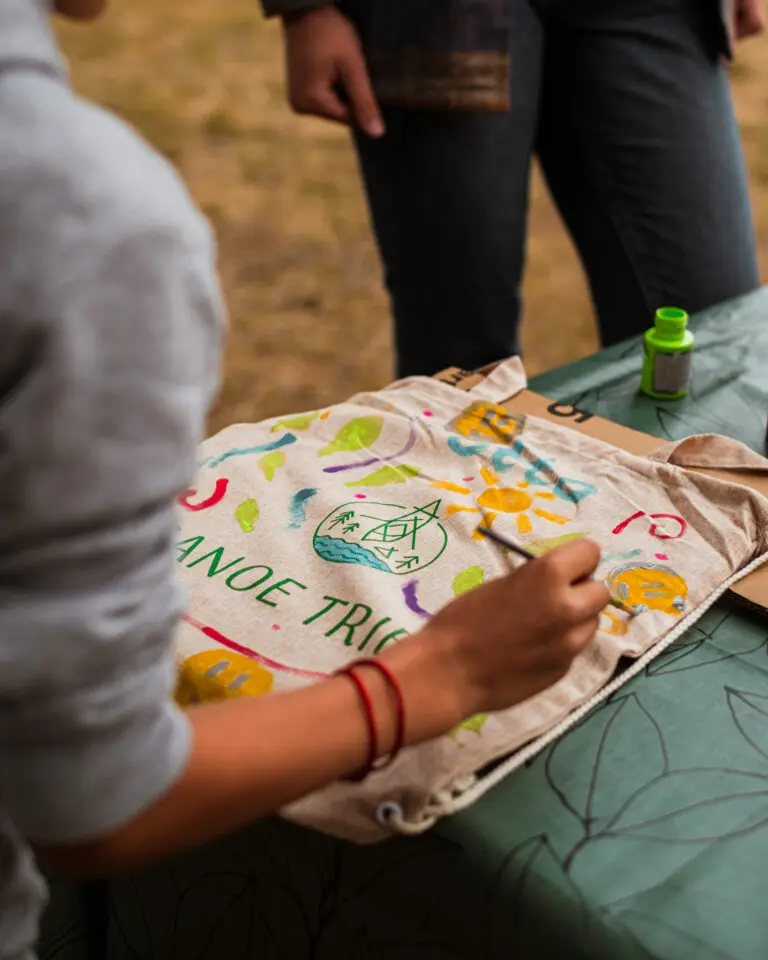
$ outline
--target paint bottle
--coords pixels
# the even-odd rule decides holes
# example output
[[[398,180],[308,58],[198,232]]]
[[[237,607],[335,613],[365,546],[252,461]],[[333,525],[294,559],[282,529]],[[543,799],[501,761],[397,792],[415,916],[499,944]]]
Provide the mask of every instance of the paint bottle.
[[[644,339],[644,356],[641,381],[641,391],[657,399],[675,400],[685,397],[689,389],[692,366],[693,333],[687,329],[688,317],[686,312],[678,308],[666,307],[657,310],[653,327],[646,332]]]

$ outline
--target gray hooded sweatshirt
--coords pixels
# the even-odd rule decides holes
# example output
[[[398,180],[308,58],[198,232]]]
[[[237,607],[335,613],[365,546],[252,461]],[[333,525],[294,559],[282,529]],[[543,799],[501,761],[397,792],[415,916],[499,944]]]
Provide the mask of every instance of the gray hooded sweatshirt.
[[[195,453],[216,376],[221,317],[211,237],[175,172],[126,125],[73,95],[48,24],[49,0],[0,0],[0,960],[32,960],[45,889],[26,838],[50,844],[77,843],[108,834],[154,802],[179,776],[187,760],[191,737],[184,715],[171,704],[174,668],[171,640],[183,600],[173,580],[176,498],[193,476]]]

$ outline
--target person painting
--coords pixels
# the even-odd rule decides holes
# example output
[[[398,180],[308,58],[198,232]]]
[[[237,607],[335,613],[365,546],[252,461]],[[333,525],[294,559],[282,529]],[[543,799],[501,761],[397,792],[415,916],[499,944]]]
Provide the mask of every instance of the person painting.
[[[470,715],[513,706],[558,681],[595,634],[599,612],[610,600],[606,585],[589,580],[598,562],[598,547],[581,540],[463,596],[433,618],[423,630],[383,652],[379,668],[366,665],[299,691],[180,710],[172,701],[174,679],[173,635],[184,603],[173,578],[176,498],[190,487],[204,416],[215,386],[222,315],[211,236],[174,170],[123,123],[72,94],[48,21],[53,0],[0,0],[0,330],[0,746],[0,960],[31,960],[46,889],[36,861],[56,871],[103,874],[133,868],[277,811],[284,805],[338,779],[358,775],[398,747],[441,736]],[[99,14],[104,0],[55,0],[59,13],[84,19]],[[358,685],[364,685],[379,732],[372,737]],[[402,726],[389,676],[401,694],[405,722]]]
[[[725,63],[733,40],[761,32],[766,22],[764,0],[342,0],[262,0],[267,15],[283,15],[290,101],[296,111],[352,125],[394,317],[399,375],[431,374],[454,364],[470,370],[520,352],[518,335],[531,158],[538,154],[551,194],[574,241],[587,274],[604,346],[644,331],[658,306],[671,301],[691,313],[758,287],[755,245],[746,178]]]

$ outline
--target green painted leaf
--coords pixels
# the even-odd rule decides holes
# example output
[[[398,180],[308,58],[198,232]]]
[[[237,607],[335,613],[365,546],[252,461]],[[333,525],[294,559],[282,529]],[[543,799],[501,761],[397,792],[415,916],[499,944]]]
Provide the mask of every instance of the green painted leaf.
[[[258,521],[260,512],[258,504],[255,499],[248,499],[239,504],[235,511],[235,517],[244,533],[249,533],[253,532],[255,523]]]
[[[455,739],[461,731],[467,731],[480,735],[485,724],[488,718],[488,714],[482,713],[471,717],[461,723],[452,730],[449,735]]]
[[[346,424],[339,430],[331,443],[319,451],[318,456],[324,456],[343,451],[354,451],[370,447],[380,435],[383,424],[383,418],[378,416],[368,416],[355,419]]]
[[[319,413],[314,413],[304,414],[283,420],[273,425],[272,432],[278,432],[282,429],[293,431],[296,430],[300,431],[307,430],[313,421],[319,417]]]
[[[526,548],[537,557],[568,543],[584,538],[586,533],[576,532],[548,538],[540,539],[526,544]]]
[[[406,465],[400,466],[385,466],[377,470],[373,473],[358,481],[348,482],[345,485],[349,487],[379,487],[406,482],[410,478],[417,476],[421,472],[418,468]]]
[[[260,459],[259,464],[267,480],[271,482],[274,478],[276,471],[285,465],[285,456],[282,450],[278,450],[271,453],[267,454]]]
[[[472,590],[483,584],[485,577],[484,570],[478,566],[471,566],[456,576],[453,581],[452,588],[455,595],[459,596]]]

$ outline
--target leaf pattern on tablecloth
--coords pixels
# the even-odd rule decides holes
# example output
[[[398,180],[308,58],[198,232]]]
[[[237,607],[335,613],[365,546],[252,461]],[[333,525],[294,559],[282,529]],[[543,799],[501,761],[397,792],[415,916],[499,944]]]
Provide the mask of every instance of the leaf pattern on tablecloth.
[[[656,433],[670,440],[678,440],[701,432],[700,423],[695,416],[689,414],[671,410],[667,406],[655,405],[655,414],[658,427]]]
[[[715,768],[673,771],[660,777],[640,789],[604,828],[603,837],[635,836],[671,844],[707,843],[748,832],[768,822],[768,775]]]
[[[768,645],[768,633],[749,630],[743,631],[736,641],[731,640],[727,647],[721,647],[715,638],[718,631],[725,626],[732,615],[731,611],[716,607],[706,613],[700,621],[647,666],[645,672],[648,677],[661,676],[701,668],[735,658],[755,654]]]
[[[394,956],[408,957],[418,947],[424,960],[464,960],[454,948],[452,931],[431,922],[446,897],[458,901],[470,878],[456,865],[463,851],[446,838],[427,836],[414,843],[399,840],[376,848],[361,848],[276,821],[257,824],[185,858],[173,869],[160,867],[143,875],[139,886],[132,879],[115,882],[111,949],[107,960],[260,960],[372,960]],[[141,919],[149,914],[164,922],[146,925]],[[447,906],[445,912],[458,915]]]
[[[653,956],[670,960],[734,960],[732,955],[725,953],[698,937],[691,930],[682,930],[656,916],[651,916],[636,910],[629,910],[620,912],[619,919],[633,935],[638,943],[652,941],[656,944]]]
[[[730,436],[742,434],[744,442],[749,443],[749,434],[760,436],[765,432],[765,411],[756,406],[754,394],[746,389],[739,389],[740,383],[749,364],[750,345],[745,343],[741,349],[735,348],[729,353],[729,362],[724,365],[722,357],[710,358],[704,351],[696,354],[696,374],[691,383],[689,407],[693,412],[692,420],[696,425],[694,432],[715,432]],[[723,404],[712,397],[712,384],[722,384],[731,381],[732,386],[728,393],[728,410],[724,411]]]
[[[486,936],[490,945],[502,943],[511,955],[534,956],[546,947],[547,939],[551,934],[542,924],[543,919],[535,906],[540,902],[541,890],[546,889],[549,896],[557,898],[559,923],[566,938],[581,943],[587,933],[588,917],[585,903],[581,894],[567,874],[544,834],[529,839],[516,847],[506,857],[496,875],[493,887],[494,894],[489,905]]]
[[[612,816],[635,791],[667,770],[668,760],[660,728],[633,693],[610,701],[558,741],[546,758],[546,778],[566,807],[581,819],[588,834],[592,831],[596,821]],[[584,765],[591,769],[591,776],[587,781],[582,774]]]
[[[60,879],[55,879],[51,885],[51,901],[50,906],[43,920],[42,941],[39,950],[39,960],[89,960],[87,953],[88,932],[86,926],[87,912],[84,902],[85,885],[79,888]]]
[[[763,759],[768,760],[768,696],[763,694],[749,693],[725,687],[728,705],[735,724],[742,736],[757,752]]]

